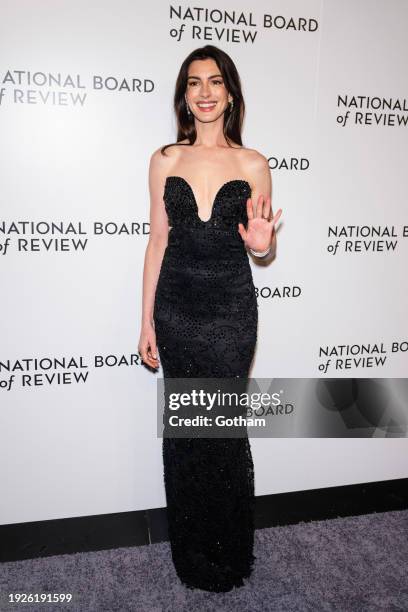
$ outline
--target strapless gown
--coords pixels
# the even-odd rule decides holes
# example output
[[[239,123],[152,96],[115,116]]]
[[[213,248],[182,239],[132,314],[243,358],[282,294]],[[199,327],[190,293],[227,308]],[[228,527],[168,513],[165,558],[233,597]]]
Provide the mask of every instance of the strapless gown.
[[[168,176],[165,183],[164,201],[170,227],[168,242],[164,255],[156,288],[153,317],[158,350],[164,378],[247,377],[257,341],[258,308],[250,264],[244,243],[238,231],[238,222],[247,225],[246,201],[251,195],[251,187],[245,179],[234,179],[223,184],[215,197],[210,218],[206,221],[201,220],[193,190],[186,180],[178,176]],[[219,592],[242,586],[253,570],[254,518],[254,472],[249,438],[163,438],[162,444],[168,527],[172,558],[178,576],[187,587]]]

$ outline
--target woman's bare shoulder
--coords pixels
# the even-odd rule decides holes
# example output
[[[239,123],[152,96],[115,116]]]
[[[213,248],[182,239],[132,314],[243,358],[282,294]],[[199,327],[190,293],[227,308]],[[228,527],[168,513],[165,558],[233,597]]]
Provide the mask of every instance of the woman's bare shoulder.
[[[263,165],[268,164],[267,158],[261,153],[255,149],[252,148],[242,147],[241,151],[243,159],[246,163],[256,165]]]
[[[265,155],[254,149],[247,148],[242,151],[243,157],[241,158],[242,166],[246,174],[250,178],[249,182],[251,186],[263,184],[267,176],[270,176],[269,162]]]
[[[168,175],[172,173],[172,168],[176,165],[182,154],[182,150],[186,147],[178,145],[190,142],[188,140],[177,143],[169,145],[163,153],[162,148],[167,145],[163,145],[152,152],[150,159],[149,170],[152,178],[156,181],[163,182]]]
[[[181,151],[184,147],[184,145],[189,143],[188,139],[175,143],[171,143],[170,146],[164,145],[161,146],[154,151],[151,156],[151,162],[156,163],[162,165],[166,165],[170,160],[173,162],[177,159]],[[163,152],[163,147],[166,147],[164,151]]]

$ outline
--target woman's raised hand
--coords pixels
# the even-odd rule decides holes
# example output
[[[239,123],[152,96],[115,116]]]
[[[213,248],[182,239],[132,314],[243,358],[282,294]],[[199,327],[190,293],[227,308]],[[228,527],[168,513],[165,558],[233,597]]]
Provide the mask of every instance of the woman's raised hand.
[[[258,198],[256,209],[255,213],[252,198],[247,198],[247,210],[248,222],[246,230],[242,223],[238,223],[238,231],[248,247],[258,252],[262,252],[268,249],[271,244],[274,227],[281,215],[283,209],[279,209],[275,216],[273,216],[270,197],[265,198],[261,193]]]

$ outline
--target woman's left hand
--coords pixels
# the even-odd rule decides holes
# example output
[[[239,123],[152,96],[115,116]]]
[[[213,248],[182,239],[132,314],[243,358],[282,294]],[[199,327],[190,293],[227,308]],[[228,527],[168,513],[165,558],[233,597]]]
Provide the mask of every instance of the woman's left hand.
[[[248,222],[246,230],[242,223],[238,223],[238,231],[248,247],[258,252],[262,252],[268,249],[271,244],[274,227],[281,215],[283,209],[279,209],[274,217],[271,206],[271,197],[265,198],[261,193],[258,199],[258,203],[256,207],[256,213],[254,213],[254,208],[251,197],[247,201],[247,210]]]

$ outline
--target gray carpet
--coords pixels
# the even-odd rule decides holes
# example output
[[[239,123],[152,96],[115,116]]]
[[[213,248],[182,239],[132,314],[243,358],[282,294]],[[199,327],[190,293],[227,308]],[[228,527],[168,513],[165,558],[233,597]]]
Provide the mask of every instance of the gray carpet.
[[[58,556],[0,564],[1,611],[8,612],[14,610],[58,611],[63,610],[81,611],[202,612],[312,611],[370,612],[379,611],[408,611],[408,510],[373,514],[257,530],[255,537],[255,570],[245,587],[223,594],[219,594],[188,590],[180,584],[172,564],[168,542],[147,546]],[[5,595],[10,592],[72,592],[74,600],[71,604],[35,604],[7,605]]]

